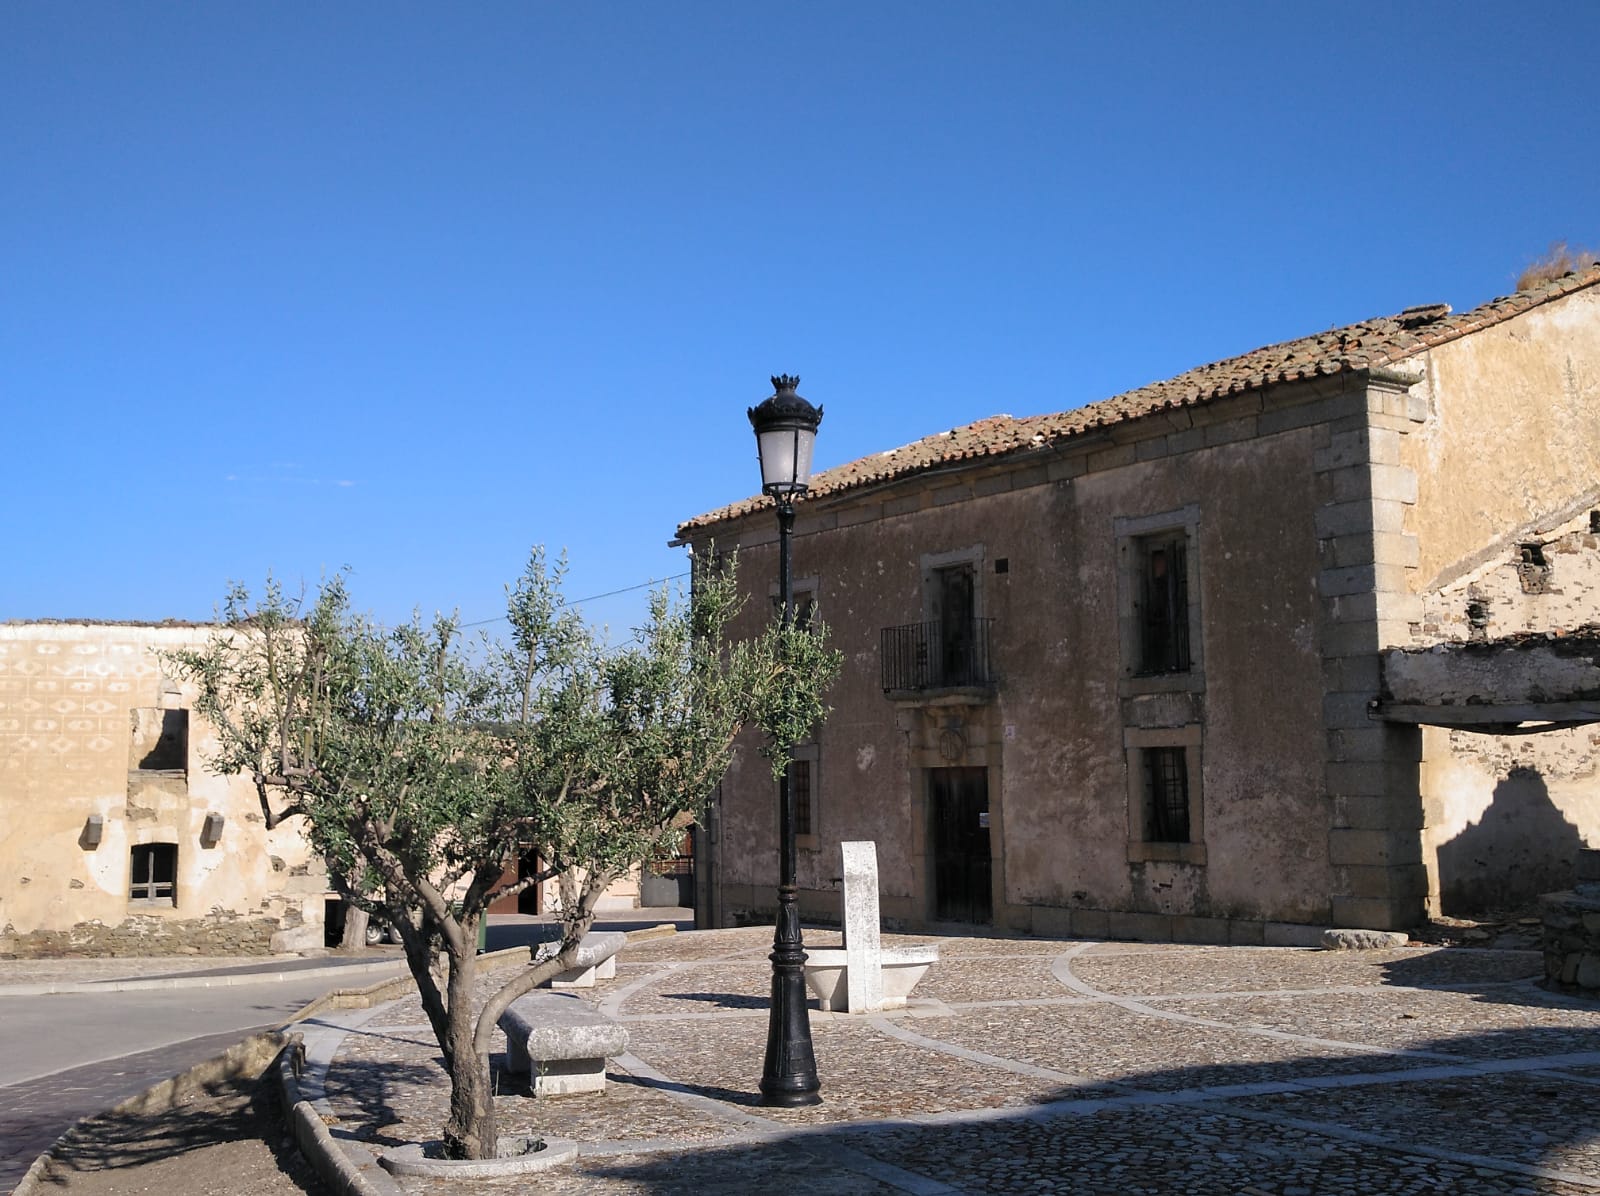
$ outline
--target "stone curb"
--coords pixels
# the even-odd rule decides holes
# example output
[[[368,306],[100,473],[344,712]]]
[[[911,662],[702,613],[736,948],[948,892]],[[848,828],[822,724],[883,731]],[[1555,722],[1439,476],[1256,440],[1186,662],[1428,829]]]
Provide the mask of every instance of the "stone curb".
[[[678,933],[676,925],[672,923],[661,923],[656,926],[625,932],[628,942],[634,942],[647,941],[674,935]]]
[[[362,988],[352,989],[334,989],[313,1000],[286,1020],[287,1025],[303,1022],[329,1010],[368,1008],[375,1004],[405,996],[414,988],[414,979],[408,971],[404,975],[382,979]]]
[[[406,969],[404,961],[387,960],[382,962],[342,965],[319,969],[250,972],[205,976],[201,975],[119,980],[8,984],[0,985],[0,996],[28,996],[243,986],[253,984],[304,980],[309,977],[336,979],[370,974],[379,970]]]
[[[339,1196],[403,1196],[403,1190],[379,1165],[376,1157],[364,1147],[352,1142],[337,1143],[323,1118],[301,1092],[298,1072],[304,1057],[303,1036],[295,1033],[288,1048],[280,1052],[277,1061],[278,1081],[290,1130],[302,1155],[325,1183]]]
[[[105,1115],[132,1114],[144,1116],[170,1111],[196,1091],[221,1081],[245,1077],[260,1078],[290,1040],[282,1031],[269,1031],[249,1036],[222,1054],[206,1060],[107,1109],[91,1114],[75,1123],[35,1160],[13,1192],[13,1196],[39,1196],[43,1191],[42,1176],[57,1148],[86,1122]]]

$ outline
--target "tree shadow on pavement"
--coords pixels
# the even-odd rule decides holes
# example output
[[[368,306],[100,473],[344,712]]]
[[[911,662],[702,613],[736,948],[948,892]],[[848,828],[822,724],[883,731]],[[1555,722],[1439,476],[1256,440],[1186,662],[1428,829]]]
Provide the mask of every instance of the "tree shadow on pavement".
[[[56,1143],[39,1189],[91,1194],[136,1190],[163,1190],[185,1196],[197,1192],[270,1193],[299,1191],[324,1196],[328,1191],[300,1155],[288,1133],[272,1071],[258,1080],[239,1079],[205,1086],[168,1110],[154,1113],[134,1110],[102,1113],[79,1123]],[[128,1172],[140,1171],[136,1182]]]
[[[420,1088],[449,1087],[441,1058],[436,1057],[427,1064],[366,1060],[334,1069],[325,1080],[325,1096],[343,1109],[356,1112],[340,1115],[341,1128],[353,1136],[380,1148],[404,1145],[413,1139],[403,1134],[398,1135],[389,1128],[406,1124],[406,1117],[399,1104]],[[504,1054],[491,1055],[491,1080],[500,1092],[509,1088],[519,1079],[504,1071]]]

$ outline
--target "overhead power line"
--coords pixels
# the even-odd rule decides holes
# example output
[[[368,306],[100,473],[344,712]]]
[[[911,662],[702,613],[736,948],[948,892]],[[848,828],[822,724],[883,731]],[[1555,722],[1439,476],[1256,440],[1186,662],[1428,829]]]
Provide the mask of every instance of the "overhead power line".
[[[670,581],[679,580],[689,577],[690,573],[686,571],[682,573],[658,579],[654,579],[602,593],[572,600],[567,605],[577,607],[586,603],[657,586]],[[459,625],[464,629],[507,620],[506,614],[466,623]]]

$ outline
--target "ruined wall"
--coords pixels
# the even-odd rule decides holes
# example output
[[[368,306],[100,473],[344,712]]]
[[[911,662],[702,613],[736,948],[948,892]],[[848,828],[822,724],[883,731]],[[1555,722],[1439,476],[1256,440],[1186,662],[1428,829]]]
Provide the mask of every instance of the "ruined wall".
[[[1523,903],[1543,892],[1566,887],[1578,848],[1600,843],[1600,788],[1596,775],[1600,729],[1581,727],[1527,736],[1500,736],[1431,727],[1424,732],[1424,853],[1430,867],[1430,907],[1437,913],[1465,915]],[[1502,537],[1495,556],[1424,597],[1424,615],[1412,638],[1416,646],[1484,641],[1524,633],[1569,631],[1600,621],[1600,536],[1590,533],[1590,514],[1586,511],[1554,526],[1524,526]],[[1493,687],[1535,700],[1581,688],[1591,670],[1548,651],[1495,654],[1492,677],[1479,678],[1478,693]],[[1438,696],[1464,702],[1467,694],[1447,690],[1442,679]]]
[[[325,885],[322,868],[292,825],[266,832],[253,786],[243,778],[212,776],[202,762],[215,747],[215,732],[190,711],[194,695],[164,673],[156,653],[201,641],[206,629],[163,626],[34,623],[0,625],[0,950],[17,953],[145,954],[266,952],[275,931],[303,928],[303,937],[320,945]],[[158,860],[154,875],[135,877],[136,850],[170,846],[176,850],[170,895]],[[132,892],[136,882],[156,880],[155,900]]]
[[[1600,619],[1600,493],[1577,495],[1583,502],[1581,512],[1569,518],[1540,520],[1504,530],[1495,543],[1486,547],[1487,559],[1423,594],[1423,616],[1410,635],[1412,646],[1499,638],[1511,634],[1575,629]],[[1548,501],[1560,501],[1560,496],[1552,495]]]
[[[1600,499],[1600,296],[1589,290],[1523,314],[1502,325],[1435,349],[1422,359],[1427,375],[1414,392],[1427,397],[1430,418],[1404,445],[1406,461],[1417,473],[1418,500],[1408,517],[1421,549],[1415,584],[1423,609],[1408,638],[1412,646],[1498,637],[1513,633],[1569,630],[1600,619],[1600,525],[1590,513]],[[1592,727],[1512,738],[1428,727],[1423,736],[1424,859],[1428,867],[1430,907],[1437,913],[1467,914],[1524,901],[1547,889],[1567,887],[1577,847],[1600,844],[1600,794],[1594,773],[1600,737]]]

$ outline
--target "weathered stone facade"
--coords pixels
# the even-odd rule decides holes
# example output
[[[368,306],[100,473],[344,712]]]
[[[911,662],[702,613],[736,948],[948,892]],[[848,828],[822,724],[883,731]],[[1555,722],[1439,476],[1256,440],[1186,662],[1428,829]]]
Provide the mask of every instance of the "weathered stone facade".
[[[213,776],[203,762],[215,748],[215,731],[190,710],[194,694],[163,669],[159,654],[201,642],[209,631],[193,626],[65,623],[0,623],[0,952],[37,955],[82,954],[267,953],[280,931],[320,946],[326,884],[322,866],[293,824],[266,831],[254,787],[246,778]]]
[[[1456,318],[1439,305],[1234,358],[1079,411],[1021,420],[998,417],[820,474],[798,511],[793,568],[846,658],[830,716],[810,751],[812,833],[802,840],[799,881],[807,914],[832,911],[839,840],[877,841],[885,918],[908,928],[968,920],[1024,931],[1224,942],[1315,942],[1322,926],[1406,928],[1453,893],[1479,901],[1498,893],[1506,862],[1465,863],[1441,886],[1441,861],[1497,785],[1519,785],[1536,766],[1571,812],[1577,840],[1600,830],[1600,803],[1581,791],[1596,757],[1588,728],[1530,737],[1475,736],[1375,718],[1385,651],[1470,632],[1461,596],[1475,584],[1496,618],[1557,626],[1600,619],[1585,531],[1600,469],[1600,269]],[[771,909],[776,868],[774,786],[751,738],[725,780],[700,861],[708,919],[719,925]],[[749,602],[740,633],[766,619],[777,532],[770,506],[747,501],[683,524],[678,535],[697,555],[737,548]],[[972,675],[937,679],[939,652],[949,655],[952,605],[972,630],[958,648]],[[1144,659],[1156,610],[1178,655],[1152,668]],[[1547,575],[1534,596],[1521,546],[1545,536]],[[923,672],[903,687],[887,675],[905,659]],[[1161,598],[1148,587],[1176,569],[1183,584]]]

